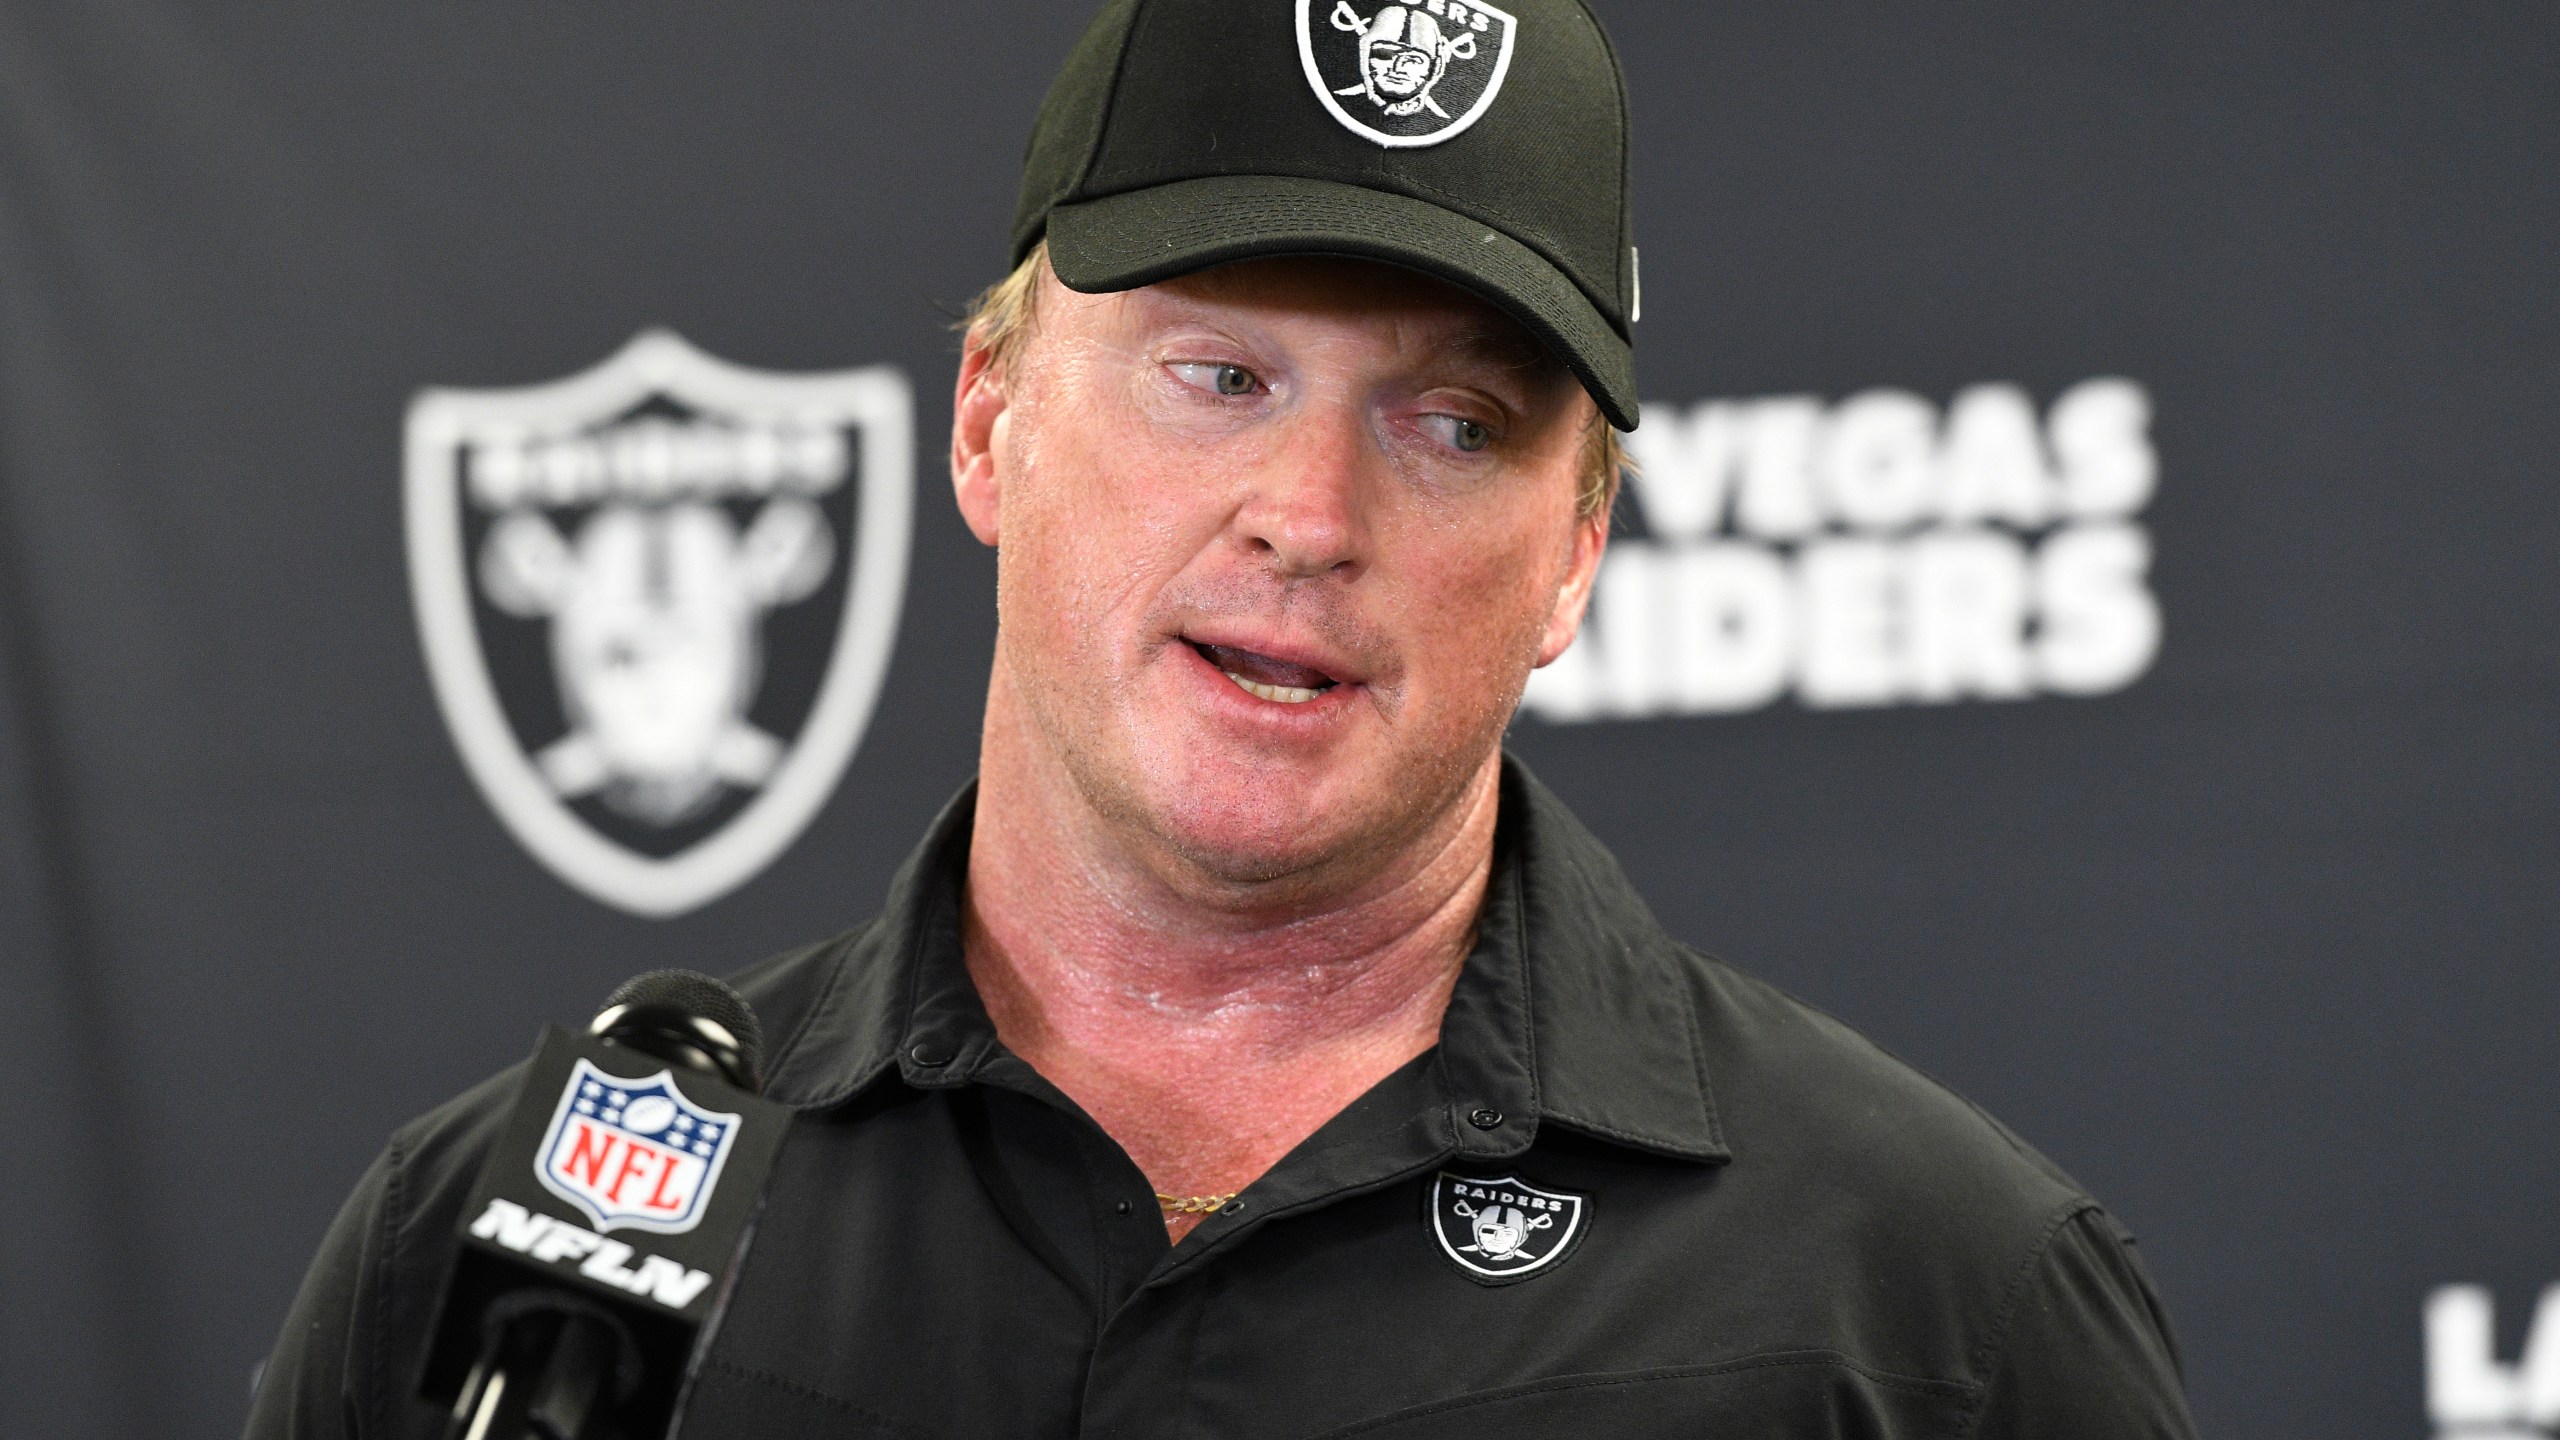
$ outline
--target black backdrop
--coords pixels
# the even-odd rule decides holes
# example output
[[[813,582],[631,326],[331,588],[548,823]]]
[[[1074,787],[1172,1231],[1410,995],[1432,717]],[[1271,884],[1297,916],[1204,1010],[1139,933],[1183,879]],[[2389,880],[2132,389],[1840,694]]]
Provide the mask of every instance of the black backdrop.
[[[526,1051],[538,1021],[582,1015],[618,977],[661,963],[724,969],[860,919],[931,811],[968,773],[992,627],[991,570],[942,499],[951,307],[1000,270],[1015,156],[1083,4],[204,5],[0,2],[0,984],[5,990],[0,1426],[22,1436],[216,1436],[237,1430],[250,1380],[327,1217],[392,1125]],[[2551,1095],[2560,1087],[2560,611],[2555,228],[2560,228],[2560,15],[2540,4],[1809,7],[1601,0],[1632,77],[1646,293],[1639,357],[1649,403],[1905,389],[1941,408],[1971,385],[2012,383],[2040,409],[2086,378],[2124,376],[2149,396],[2158,493],[2140,513],[2158,654],[2104,694],[1829,707],[1793,695],[1735,713],[1520,722],[1513,743],[1616,848],[1675,931],[1830,1007],[1981,1101],[2071,1168],[2139,1232],[2183,1336],[2197,1415],[2214,1434],[2412,1437],[2431,1428],[2420,1310],[2440,1284],[2487,1286],[2510,1358],[2538,1287],[2560,1275]],[[917,525],[892,662],[852,765],[806,833],[741,889],[677,919],[644,919],[587,897],[516,844],[463,769],[422,660],[402,535],[402,417],[422,387],[528,385],[582,372],[658,325],[729,361],[787,372],[893,364],[916,385]]]

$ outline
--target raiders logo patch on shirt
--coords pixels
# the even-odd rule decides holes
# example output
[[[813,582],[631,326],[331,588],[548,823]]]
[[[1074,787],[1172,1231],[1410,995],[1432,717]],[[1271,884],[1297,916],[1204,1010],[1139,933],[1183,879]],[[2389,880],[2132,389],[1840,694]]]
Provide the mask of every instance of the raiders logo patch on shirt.
[[[1433,1179],[1429,1199],[1429,1222],[1440,1249],[1467,1277],[1487,1286],[1514,1283],[1550,1268],[1570,1251],[1584,1230],[1589,1197],[1532,1186],[1516,1177],[1479,1178],[1442,1171]]]

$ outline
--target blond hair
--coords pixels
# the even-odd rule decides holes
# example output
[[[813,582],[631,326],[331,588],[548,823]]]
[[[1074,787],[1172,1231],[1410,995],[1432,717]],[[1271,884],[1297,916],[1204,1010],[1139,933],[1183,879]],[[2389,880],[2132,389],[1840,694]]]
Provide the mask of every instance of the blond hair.
[[[1040,280],[1049,265],[1045,238],[1013,272],[978,295],[960,324],[966,349],[983,352],[998,375],[1007,372],[1036,323]],[[1585,433],[1576,511],[1582,519],[1605,515],[1613,504],[1621,477],[1629,465],[1620,435],[1595,408]]]

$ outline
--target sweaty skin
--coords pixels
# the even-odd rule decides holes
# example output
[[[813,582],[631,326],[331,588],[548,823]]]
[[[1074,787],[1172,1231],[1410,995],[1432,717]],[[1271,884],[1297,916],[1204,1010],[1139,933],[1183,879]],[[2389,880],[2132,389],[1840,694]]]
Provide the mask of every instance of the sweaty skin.
[[[1433,1044],[1489,875],[1501,736],[1529,675],[1572,641],[1605,541],[1606,517],[1577,517],[1574,494],[1592,403],[1573,378],[1489,304],[1408,272],[1352,260],[1252,261],[1121,294],[1082,296],[1043,275],[1034,330],[1001,370],[972,339],[957,384],[952,459],[958,507],[980,541],[998,547],[999,632],[986,713],[963,929],[968,965],[1003,1041],[1075,1100],[1167,1195],[1238,1192],[1362,1092]]]

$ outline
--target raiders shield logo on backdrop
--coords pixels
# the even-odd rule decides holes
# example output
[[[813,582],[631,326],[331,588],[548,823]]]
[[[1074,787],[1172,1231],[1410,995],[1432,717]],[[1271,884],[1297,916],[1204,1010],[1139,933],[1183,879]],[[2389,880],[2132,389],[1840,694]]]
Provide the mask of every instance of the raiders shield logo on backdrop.
[[[536,1177],[545,1188],[585,1213],[601,1233],[626,1228],[673,1234],[695,1229],[718,1182],[741,1117],[697,1106],[677,1088],[670,1071],[636,1081],[607,1073],[581,1057],[577,1062],[537,1153]]]
[[[700,906],[754,877],[799,835],[833,791],[873,710],[894,637],[908,560],[912,497],[912,391],[889,366],[802,375],[754,371],[711,358],[669,331],[645,332],[590,372],[519,389],[427,389],[410,406],[406,437],[406,516],[412,589],[435,692],[470,774],[514,836],[563,879],[599,900],[643,916],[671,916]]]
[[[1534,1187],[1512,1176],[1489,1180],[1443,1172],[1435,1176],[1430,1193],[1430,1217],[1434,1234],[1444,1254],[1470,1278],[1484,1284],[1509,1284],[1548,1268],[1564,1256],[1581,1235],[1588,1197]]]
[[[1298,0],[1298,43],[1305,73],[1317,96],[1336,119],[1357,134],[1389,148],[1430,146],[1449,140],[1479,120],[1498,95],[1514,54],[1516,24],[1509,13],[1471,0]]]

